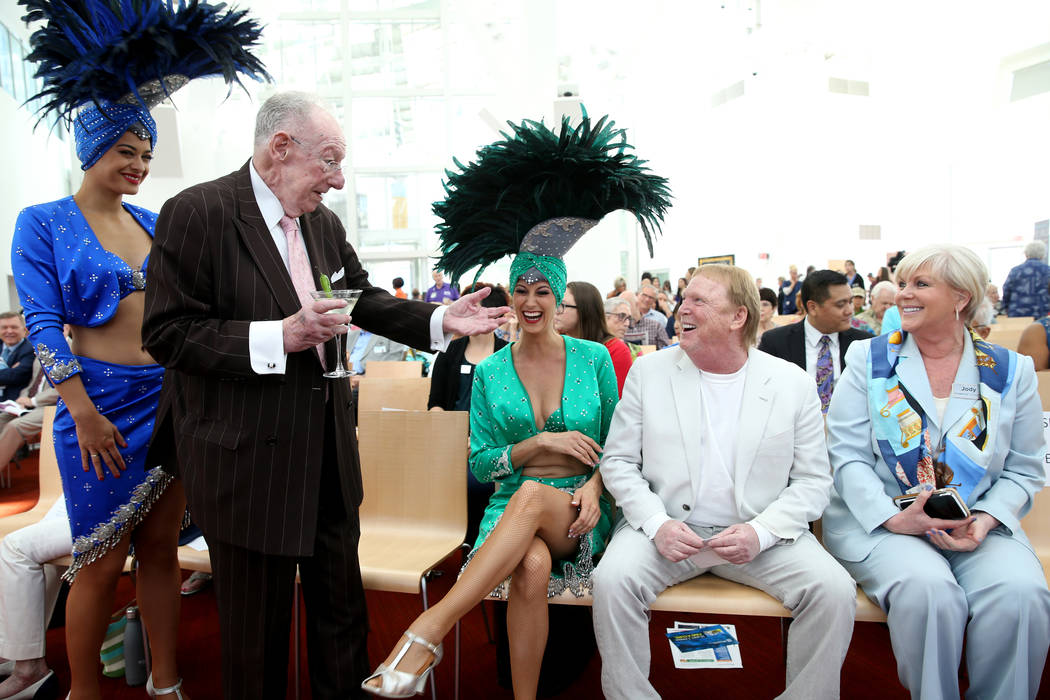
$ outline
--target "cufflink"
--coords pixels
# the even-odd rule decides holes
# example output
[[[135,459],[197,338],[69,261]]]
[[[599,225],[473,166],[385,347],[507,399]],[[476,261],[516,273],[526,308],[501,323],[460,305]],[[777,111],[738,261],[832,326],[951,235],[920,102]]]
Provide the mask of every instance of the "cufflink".
[[[276,367],[276,363],[272,362],[268,362],[270,363],[267,363],[267,368],[270,369],[275,369]]]

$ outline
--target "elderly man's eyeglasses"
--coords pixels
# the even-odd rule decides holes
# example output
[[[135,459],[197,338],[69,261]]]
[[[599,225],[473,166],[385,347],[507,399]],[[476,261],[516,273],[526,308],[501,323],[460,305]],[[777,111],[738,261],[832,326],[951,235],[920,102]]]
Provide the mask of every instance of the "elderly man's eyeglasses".
[[[630,316],[626,313],[620,312],[614,313],[610,312],[606,312],[606,318],[614,319],[620,322],[626,322]]]
[[[556,313],[564,313],[565,309],[568,308],[576,309],[578,306],[571,304],[559,303],[556,307]]]
[[[335,172],[341,172],[343,167],[343,163],[339,161],[324,158],[324,157],[313,155],[321,161],[323,171],[327,174]],[[310,151],[306,147],[300,140],[293,136],[289,135],[290,140],[301,147],[305,150]]]

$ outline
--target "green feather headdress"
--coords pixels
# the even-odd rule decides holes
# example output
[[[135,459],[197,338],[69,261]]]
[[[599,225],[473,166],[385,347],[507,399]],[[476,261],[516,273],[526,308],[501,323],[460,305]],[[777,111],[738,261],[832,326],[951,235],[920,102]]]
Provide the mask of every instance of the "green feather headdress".
[[[612,210],[629,210],[637,218],[652,256],[654,232],[658,232],[671,197],[666,179],[652,174],[641,159],[630,153],[625,132],[604,116],[594,124],[585,112],[581,123],[573,129],[565,116],[557,133],[542,123],[527,120],[518,125],[508,122],[513,135],[501,132],[503,139],[478,150],[476,160],[465,166],[454,159],[458,172],[446,170],[445,200],[434,203],[433,211],[442,221],[437,225],[441,254],[435,268],[447,273],[454,284],[468,270],[479,265],[478,278],[486,267],[505,256],[524,250],[547,256],[561,257],[579,237]],[[550,221],[569,218],[576,222]]]

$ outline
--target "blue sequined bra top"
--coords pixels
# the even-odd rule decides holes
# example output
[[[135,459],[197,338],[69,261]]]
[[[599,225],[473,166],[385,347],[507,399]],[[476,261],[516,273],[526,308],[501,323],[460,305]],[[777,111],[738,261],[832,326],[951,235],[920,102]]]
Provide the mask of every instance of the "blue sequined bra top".
[[[12,269],[25,316],[31,342],[44,369],[53,383],[57,384],[80,371],[80,365],[62,334],[63,323],[89,327],[101,326],[113,317],[121,300],[131,293],[145,288],[145,260],[141,269],[132,269],[122,258],[103,248],[72,196],[52,202],[28,207],[18,215],[12,245]],[[152,238],[154,232],[157,214],[124,202],[123,207]]]

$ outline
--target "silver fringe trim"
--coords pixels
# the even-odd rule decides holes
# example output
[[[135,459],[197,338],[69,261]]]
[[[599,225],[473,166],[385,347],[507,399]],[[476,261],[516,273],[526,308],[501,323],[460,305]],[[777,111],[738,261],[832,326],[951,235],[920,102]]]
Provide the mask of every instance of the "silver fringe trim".
[[[81,365],[78,360],[74,358],[69,363],[64,363],[57,360],[55,352],[42,343],[38,343],[36,347],[36,355],[51,380],[56,384],[61,382],[73,374],[82,371]]]
[[[114,549],[125,534],[136,527],[144,518],[174,478],[158,466],[146,473],[146,479],[134,489],[129,502],[115,509],[110,519],[95,526],[90,534],[78,537],[73,544],[73,563],[61,577],[72,585],[76,575],[83,566],[90,564]]]
[[[592,593],[594,567],[592,530],[581,537],[575,563],[567,561],[562,563],[562,574],[560,578],[552,574],[548,582],[547,598],[558,597],[568,590],[576,599]],[[504,580],[490,592],[489,597],[504,600],[509,600],[511,576]],[[468,554],[460,571],[461,577],[480,547],[475,547]],[[502,513],[493,526],[493,531],[502,517]]]

